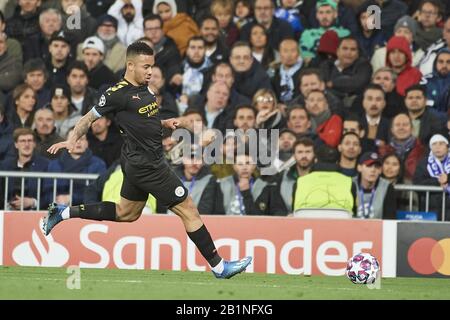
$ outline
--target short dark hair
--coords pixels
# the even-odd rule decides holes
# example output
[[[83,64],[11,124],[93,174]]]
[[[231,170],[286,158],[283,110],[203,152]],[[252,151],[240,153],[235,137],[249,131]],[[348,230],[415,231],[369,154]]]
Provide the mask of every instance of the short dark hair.
[[[25,79],[27,74],[31,72],[39,71],[43,72],[46,79],[48,78],[48,74],[47,69],[44,62],[41,58],[34,58],[29,60],[24,64],[23,71],[23,78]]]
[[[353,41],[356,43],[358,50],[359,51],[360,51],[359,48],[359,43],[357,39],[352,35],[350,35],[339,39],[338,49],[340,47],[343,42],[348,40]]]
[[[214,16],[210,14],[209,14],[202,18],[202,19],[199,25],[200,29],[201,28],[204,22],[208,20],[212,20],[217,24],[215,25],[219,26],[219,22],[217,18]]]
[[[331,163],[336,164],[340,157],[338,152],[336,149],[324,144],[318,146],[315,150],[315,154],[318,162],[327,163]]]
[[[196,114],[200,115],[204,124],[208,123],[207,122],[207,121],[204,114],[199,110],[195,108],[191,107],[189,107],[184,111],[183,116],[187,116],[192,114]]]
[[[407,88],[405,92],[405,99],[409,92],[414,91],[421,91],[424,97],[426,97],[426,90],[425,86],[419,84],[415,84]]]
[[[235,109],[233,117],[233,120],[236,119],[237,114],[239,110],[246,109],[251,109],[254,114],[256,118],[257,112],[256,108],[251,105],[244,104],[242,105],[238,105]]]
[[[355,113],[348,113],[343,120],[343,122],[348,121],[357,122],[358,124],[359,130],[363,130],[364,129],[359,116]]]
[[[86,75],[87,77],[89,73],[87,66],[83,61],[74,60],[69,66],[67,72],[67,77],[69,76],[71,72],[75,69],[83,71]]]
[[[434,6],[438,9],[438,15],[442,17],[446,16],[445,15],[445,10],[443,5],[441,1],[439,0],[422,0],[419,4],[418,8],[419,12],[427,2],[428,3]]]
[[[5,22],[6,22],[5,17],[2,11],[0,9],[0,21]]]
[[[303,77],[305,76],[312,75],[316,75],[319,80],[319,81],[323,82],[324,80],[319,69],[315,68],[304,68],[306,69],[301,70],[298,76],[299,82],[299,86],[301,86],[301,82]]]
[[[148,21],[158,20],[160,23],[160,27],[163,28],[163,25],[164,23],[162,19],[159,15],[151,13],[144,17],[143,23],[143,27],[145,30],[145,22]]]
[[[246,47],[250,49],[251,51],[251,46],[248,42],[244,41],[238,41],[236,42],[232,45],[232,46],[230,50],[230,55],[231,57],[231,53],[235,48],[240,47]]]
[[[313,147],[314,150],[314,141],[310,138],[306,137],[302,137],[302,138],[297,139],[293,146],[293,150],[295,151],[296,147],[299,145],[303,145],[307,147]]]
[[[361,139],[358,134],[357,134],[354,132],[347,132],[345,133],[341,136],[341,138],[339,144],[342,144],[343,140],[348,136],[352,135],[356,137],[357,137],[357,138],[360,143],[361,146]]]
[[[386,94],[383,89],[380,85],[371,83],[372,84],[367,85],[363,92],[363,97],[364,97],[367,91],[370,90],[376,90],[382,92],[384,99]]]
[[[288,109],[287,116],[287,120],[289,120],[291,115],[293,111],[298,110],[303,110],[306,114],[308,120],[312,119],[311,118],[305,107],[304,107],[300,105],[294,105]]]
[[[187,46],[189,46],[192,41],[202,41],[205,46],[206,46],[206,42],[201,36],[197,35],[193,36],[188,40]]]
[[[232,66],[227,62],[220,62],[216,64],[213,68],[213,70],[212,74],[214,75],[217,71],[218,68],[224,66],[228,67],[232,72],[234,78],[233,70]]]
[[[150,46],[145,43],[141,41],[136,41],[129,45],[126,52],[126,57],[141,55],[147,55],[151,56],[155,55],[153,50]]]

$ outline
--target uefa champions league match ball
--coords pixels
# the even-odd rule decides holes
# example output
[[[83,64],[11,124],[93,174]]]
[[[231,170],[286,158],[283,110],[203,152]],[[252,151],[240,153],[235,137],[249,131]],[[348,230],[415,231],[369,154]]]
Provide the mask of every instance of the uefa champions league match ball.
[[[356,284],[373,284],[376,280],[379,275],[380,269],[379,263],[375,257],[368,253],[359,253],[355,255],[348,261],[346,271],[346,275],[350,281]]]

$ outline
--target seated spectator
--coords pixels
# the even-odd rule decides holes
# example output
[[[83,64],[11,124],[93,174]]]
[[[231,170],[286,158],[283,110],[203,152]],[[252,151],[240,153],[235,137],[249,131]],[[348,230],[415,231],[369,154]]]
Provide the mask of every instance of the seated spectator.
[[[327,88],[343,101],[345,107],[350,108],[359,93],[360,94],[369,83],[372,72],[372,69],[369,63],[366,59],[360,57],[357,40],[353,37],[349,36],[341,39],[337,51],[337,61],[325,61],[320,67]]]
[[[120,161],[115,161],[104,173],[100,174],[98,178],[89,184],[84,191],[83,203],[85,204],[96,203],[102,201],[109,201],[118,204],[121,198],[120,192],[121,190],[123,179],[123,173],[121,168]],[[150,194],[143,210],[143,214],[152,213],[163,212],[162,210],[158,210],[156,199]]]
[[[331,112],[324,92],[317,90],[312,90],[309,94],[306,100],[306,108],[311,118],[312,129],[324,143],[333,148],[338,146],[342,133],[342,118],[338,115]]]
[[[227,62],[229,58],[229,49],[225,43],[223,38],[220,37],[219,22],[217,18],[213,16],[208,15],[201,20],[200,27],[200,36],[204,39],[206,52],[205,53],[206,57],[215,65],[221,62]]]
[[[338,163],[340,168],[340,172],[347,176],[352,177],[357,176],[358,173],[357,168],[357,161],[361,153],[361,142],[359,137],[356,133],[348,132],[343,135],[340,142],[338,146],[338,150],[340,153],[340,158]]]
[[[417,21],[409,16],[405,16],[399,19],[395,25],[394,37],[402,37],[406,40],[407,46],[411,55],[411,66],[414,67],[418,66],[420,61],[424,55],[424,51],[415,44],[416,34],[418,28]],[[377,71],[380,67],[386,66],[388,47],[386,46],[380,48],[375,51],[371,59],[371,64],[374,71]]]
[[[344,118],[343,123],[343,135],[349,132],[356,133],[360,139],[361,145],[361,154],[369,151],[373,152],[377,152],[378,148],[375,144],[375,140],[369,140],[366,138],[366,132],[362,124],[359,116],[355,114],[351,113]]]
[[[299,49],[296,41],[292,39],[285,39],[280,44],[279,50],[280,60],[280,65],[275,69],[275,73],[272,79],[272,86],[279,101],[284,104],[289,104],[299,93],[299,75],[303,66],[303,61],[300,57]]]
[[[438,0],[422,0],[419,5],[418,12],[418,26],[417,31],[416,42],[422,50],[426,50],[435,42],[442,38],[442,28],[440,28],[436,25],[441,21],[443,17],[443,13],[442,2]]]
[[[91,130],[88,132],[87,137],[89,145],[90,150],[92,151],[93,155],[98,157],[104,161],[107,167],[111,166],[114,161],[120,158],[121,151],[123,140],[121,136],[110,128],[112,122],[110,118],[106,117],[101,117],[92,123]]]
[[[50,90],[45,87],[46,82],[48,78],[48,74],[46,69],[45,64],[40,58],[28,60],[24,65],[23,71],[24,77],[24,83],[28,84],[34,91],[36,95],[37,102],[36,103],[36,109],[40,109],[50,102]]]
[[[1,136],[0,143],[0,163],[7,157],[13,154],[14,147],[13,144],[13,138],[12,134],[13,132],[13,128],[11,124],[7,120],[4,107],[0,103],[0,138]]]
[[[66,149],[58,159],[51,161],[48,166],[48,172],[61,173],[90,173],[101,174],[106,171],[106,167],[104,161],[93,155],[92,151],[90,150],[86,136],[82,136],[75,145],[70,154]],[[83,202],[84,190],[86,186],[84,180],[75,180],[73,183],[73,190],[71,195],[70,192],[70,182],[67,178],[63,180],[57,180],[57,186],[56,199],[53,199],[55,203],[67,205],[77,205]],[[48,179],[44,184],[44,188],[48,203],[53,202],[51,198],[53,194],[53,181]],[[70,130],[68,135],[73,134],[73,130]]]
[[[112,72],[116,72],[124,68],[125,63],[126,49],[125,45],[121,42],[117,35],[118,23],[117,19],[112,16],[107,14],[104,14],[98,18],[97,23],[97,31],[95,35],[96,36],[101,39],[104,45],[104,57],[103,61],[104,65],[108,67]],[[77,60],[83,60],[83,45],[79,44],[77,48]]]
[[[409,115],[412,120],[413,126],[413,135],[421,140],[422,144],[427,145],[431,136],[437,133],[445,134],[444,122],[441,115],[437,114],[426,106],[426,92],[424,87],[419,85],[415,85],[410,87],[406,90],[405,103]],[[445,114],[443,114],[444,118]]]
[[[337,15],[336,19],[342,27],[348,29],[353,35],[357,29],[357,23],[355,15],[356,6],[355,2],[357,3],[363,0],[351,1],[353,0],[348,1],[348,0],[341,1],[331,0],[331,6],[337,5],[336,9]],[[314,1],[311,3],[307,3],[310,1],[304,1],[302,5],[302,10],[307,19],[308,20],[304,22],[311,28],[320,28],[320,18],[328,18],[330,21],[330,10],[324,11],[328,14],[324,17],[318,17],[317,13],[318,9],[318,1]],[[322,1],[326,3],[329,1]]]
[[[335,31],[330,29],[323,33],[319,41],[315,57],[308,63],[308,67],[315,68],[319,68],[322,63],[334,63],[337,58],[337,51],[339,44],[339,39],[338,35]]]
[[[287,38],[294,38],[294,33],[290,24],[287,22],[274,16],[275,10],[275,6],[272,0],[254,0],[254,16],[255,20],[243,26],[240,32],[240,41],[249,41],[252,27],[256,24],[262,25],[266,30],[268,37],[268,46],[271,48],[278,48],[281,41]]]
[[[422,76],[421,72],[417,69],[412,66],[412,60],[411,51],[409,45],[407,41],[404,37],[398,36],[394,36],[388,41],[387,46],[386,66],[391,67],[397,75],[396,90],[401,96],[405,96],[406,89],[412,85],[419,83]]]
[[[117,35],[122,43],[127,46],[143,36],[143,24],[142,5],[142,1],[138,0],[116,0],[114,4],[109,8],[107,13],[117,19],[118,23],[117,31]]]
[[[336,150],[327,146],[323,145],[316,149],[315,154],[316,158],[316,162],[309,173],[297,179],[296,187],[294,193],[293,208],[294,212],[300,209],[323,209],[328,208],[345,210],[350,213],[356,211],[356,187],[350,178],[339,172],[339,168],[337,164],[338,158],[338,154]]]
[[[7,20],[6,27],[6,32],[9,36],[18,40],[22,46],[23,49],[28,38],[39,33],[40,32],[39,25],[39,17],[41,2],[39,1],[17,1],[17,4],[13,16]]]
[[[420,63],[419,67],[422,74],[426,76],[433,72],[434,64],[437,54],[441,49],[445,48],[450,49],[450,14],[445,20],[443,28],[443,37],[434,43],[429,47]]]
[[[237,215],[286,215],[286,211],[278,196],[276,198],[276,187],[259,178],[255,179],[253,175],[256,169],[255,160],[248,154],[236,155],[236,162],[233,166],[234,171],[234,175],[219,180],[216,195],[215,208],[213,212],[216,214]]]
[[[87,67],[85,63],[81,61],[75,61],[68,67],[67,76],[67,83],[69,87],[70,91],[70,101],[76,109],[75,113],[78,114],[85,115],[98,101],[97,97],[98,95],[97,91],[89,86],[89,77],[88,79],[89,72]]]
[[[11,110],[11,116],[8,116],[10,122],[14,128],[25,127],[29,128],[32,126],[34,113],[35,110],[36,98],[35,92],[33,90],[28,84],[21,84],[16,87],[13,92],[13,98],[15,106],[14,110]]]
[[[278,149],[276,157],[273,161],[271,165],[276,168],[277,171],[280,172],[285,170],[292,166],[295,162],[295,159],[293,155],[294,151],[293,148],[297,138],[297,135],[289,129],[285,128],[280,131],[278,142]]]
[[[263,25],[257,24],[253,24],[250,30],[249,44],[251,46],[253,58],[260,63],[262,67],[266,70],[270,68],[276,57],[276,54],[273,48],[269,46],[268,41],[268,36],[265,29]]]
[[[236,108],[234,114],[233,121],[233,125],[235,129],[239,129],[243,130],[244,134],[247,130],[251,129],[255,129],[256,123],[257,111],[253,106],[247,105],[241,105]]]
[[[185,56],[184,55],[188,46],[188,40],[200,34],[199,29],[195,21],[186,13],[177,13],[177,6],[174,0],[154,0],[153,13],[160,15],[163,21],[163,30],[165,35],[171,37],[177,45],[178,50],[181,56]]]
[[[215,196],[216,190],[216,179],[211,173],[209,169],[203,162],[202,155],[192,151],[192,153],[187,155],[183,155],[183,163],[175,169],[175,172],[182,181],[185,187],[189,190],[189,194],[192,198],[194,203],[198,208],[200,214],[214,214]]]
[[[0,32],[0,95],[2,92],[5,94],[12,90],[16,85],[20,83],[21,79],[22,65],[22,61],[20,60],[9,52],[8,47],[7,37],[5,33]]]
[[[179,112],[176,100],[175,99],[166,88],[166,80],[162,72],[161,68],[157,66],[153,66],[152,70],[152,74],[151,78],[149,82],[149,87],[155,94],[157,100],[160,107],[160,111],[159,113],[162,119],[175,118],[179,116]]]
[[[275,12],[275,17],[284,20],[290,24],[293,31],[296,39],[299,38],[304,28],[302,22],[305,18],[300,11],[300,7],[302,3],[296,0],[281,0],[279,6]]]
[[[230,48],[239,38],[239,29],[233,21],[233,16],[234,6],[233,1],[225,0],[212,0],[210,8],[211,14],[218,20],[219,24],[219,29],[221,37],[225,40],[225,44]]]
[[[118,80],[115,74],[103,63],[105,52],[105,48],[102,40],[95,36],[93,36],[86,39],[83,43],[82,48],[83,60],[86,65],[88,69],[89,86],[97,90],[98,90],[105,86],[109,86],[115,84]]]
[[[357,187],[357,210],[356,217],[364,219],[396,219],[396,199],[394,189],[391,183],[380,176],[382,163],[377,153],[365,153],[360,158],[358,164],[358,169],[359,175],[353,179]]]
[[[399,114],[392,119],[391,126],[391,137],[388,144],[379,146],[379,153],[382,157],[390,153],[396,153],[400,158],[405,167],[404,174],[404,182],[408,184],[412,182],[412,179],[416,170],[417,163],[425,153],[425,148],[421,142],[413,134],[413,124],[411,118],[406,114]]]
[[[382,170],[381,177],[388,181],[393,185],[397,184],[401,184],[403,181],[402,173],[403,175],[403,167],[400,159],[398,155],[394,153],[390,153],[385,155],[382,159]]]
[[[253,98],[253,107],[257,110],[256,123],[256,128],[265,129],[278,129],[286,127],[286,121],[282,114],[281,110],[278,106],[277,100],[275,94],[272,90],[268,89],[259,89],[255,94]]]
[[[253,58],[251,48],[247,43],[241,42],[236,42],[231,49],[230,58],[230,63],[233,69],[235,77],[235,87],[238,92],[250,99],[251,99],[258,90],[263,88],[270,89],[271,87],[270,79],[262,66]]]
[[[53,111],[55,119],[55,125],[57,134],[63,138],[66,138],[69,130],[74,127],[77,122],[82,116],[76,112],[76,108],[74,106],[70,101],[70,92],[69,88],[65,85],[57,85],[52,88],[51,96],[52,96],[50,104],[46,107]]]
[[[244,26],[253,20],[252,15],[253,17],[252,10],[252,4],[251,0],[238,0],[235,2],[235,6],[233,20],[239,30]]]
[[[0,165],[1,170],[8,171],[35,172],[47,172],[48,160],[34,153],[36,145],[33,131],[29,128],[17,128],[13,134],[15,148],[18,152],[13,157],[9,157],[3,161]],[[7,200],[9,207],[4,210],[21,210],[21,208],[28,210],[36,209],[37,210],[45,208],[47,205],[43,199],[44,192],[42,186],[40,186],[41,193],[38,195],[38,179],[32,178],[24,179],[24,190],[22,190],[22,180],[19,178],[8,178],[8,187]],[[1,198],[5,195],[4,184],[3,180],[0,184],[0,188]]]
[[[301,106],[297,105],[292,107],[288,110],[287,119],[287,128],[291,130],[299,137],[309,137],[314,140],[314,134],[311,130],[311,123],[310,116],[305,108]]]
[[[18,61],[22,61],[23,59],[22,47],[20,43],[17,40],[10,37],[7,37],[6,43],[7,45],[9,54],[15,57]],[[6,26],[6,20],[4,14],[0,8],[0,34],[5,32]]]
[[[41,156],[51,160],[55,159],[60,156],[61,152],[60,150],[57,154],[52,154],[46,151],[48,148],[54,144],[65,140],[57,134],[55,124],[55,120],[53,112],[50,109],[44,108],[36,111],[34,118],[34,129],[36,144],[36,148],[35,152]]]
[[[423,78],[421,84],[426,85],[427,97],[427,105],[437,111],[448,114],[450,107],[450,49],[444,48],[437,53],[433,70],[433,73]]]
[[[426,153],[417,166],[413,181],[414,184],[423,185],[439,186],[444,190],[446,195],[450,193],[450,189],[448,185],[448,176],[450,173],[450,167],[449,144],[448,139],[439,134],[434,134],[429,143],[430,152],[427,157]],[[430,204],[429,211],[433,211],[439,214],[442,210],[442,193],[431,193],[429,197]],[[449,207],[450,201],[446,196],[446,220],[450,220],[450,211]],[[425,196],[423,193],[420,197],[421,206],[421,210],[425,209],[424,205],[425,201]]]
[[[310,173],[315,161],[314,142],[308,138],[301,138],[295,142],[293,148],[295,162],[296,163],[287,170],[283,171],[277,184],[281,196],[285,206],[286,212],[291,213],[293,210],[293,197],[296,187],[296,183],[299,177],[302,177]]]
[[[72,61],[70,54],[71,52],[71,43],[68,38],[63,31],[55,32],[50,39],[49,44],[49,51],[50,55],[45,61],[47,69],[48,75],[49,75],[46,86],[50,88],[57,84],[62,84],[66,83],[67,70],[69,65]]]

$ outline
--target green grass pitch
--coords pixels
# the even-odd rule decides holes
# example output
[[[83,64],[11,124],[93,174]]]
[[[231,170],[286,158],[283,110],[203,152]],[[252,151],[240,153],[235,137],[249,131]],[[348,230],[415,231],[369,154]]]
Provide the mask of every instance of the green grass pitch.
[[[263,300],[292,299],[445,299],[450,299],[450,279],[401,278],[391,279],[381,279],[380,288],[370,290],[366,286],[352,284],[345,276],[335,277],[315,276],[273,275],[253,273],[243,273],[229,280],[216,280],[210,272],[159,271],[139,270],[96,269],[81,269],[81,289],[68,290],[66,284],[69,275],[64,268],[22,267],[0,267],[0,299],[118,299],[122,300],[133,299],[193,300],[200,299],[214,300],[259,299]]]

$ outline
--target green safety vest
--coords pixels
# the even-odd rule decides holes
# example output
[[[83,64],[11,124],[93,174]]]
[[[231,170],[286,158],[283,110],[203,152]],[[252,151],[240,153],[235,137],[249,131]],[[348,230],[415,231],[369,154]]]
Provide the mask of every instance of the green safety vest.
[[[109,178],[106,182],[103,189],[102,196],[102,201],[110,201],[118,204],[120,201],[121,195],[120,197],[120,192],[123,180],[123,174],[121,169],[118,169],[111,174]],[[146,205],[148,207],[152,209],[152,213],[156,213],[156,200],[150,193]]]
[[[317,171],[298,178],[297,183],[297,187],[295,194],[294,211],[299,209],[314,208],[343,209],[351,213],[354,205],[354,199],[351,191],[352,185],[352,179],[349,177],[337,172]]]

